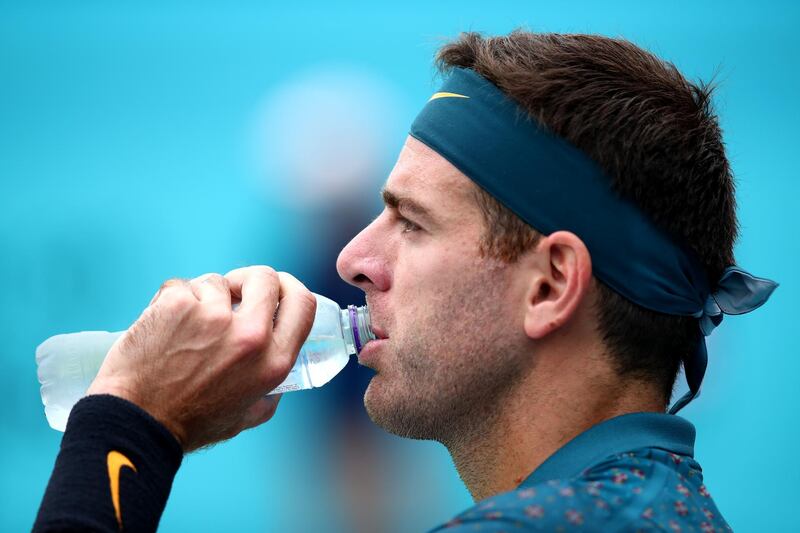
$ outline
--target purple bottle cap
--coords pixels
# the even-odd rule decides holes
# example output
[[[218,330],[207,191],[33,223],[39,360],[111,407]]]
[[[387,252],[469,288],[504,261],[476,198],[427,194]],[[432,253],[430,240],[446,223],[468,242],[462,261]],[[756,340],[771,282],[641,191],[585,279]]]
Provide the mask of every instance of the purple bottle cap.
[[[350,322],[351,328],[353,332],[353,336],[355,344],[356,353],[360,353],[362,346],[358,326],[358,320],[357,307],[353,305],[349,305],[348,308]]]

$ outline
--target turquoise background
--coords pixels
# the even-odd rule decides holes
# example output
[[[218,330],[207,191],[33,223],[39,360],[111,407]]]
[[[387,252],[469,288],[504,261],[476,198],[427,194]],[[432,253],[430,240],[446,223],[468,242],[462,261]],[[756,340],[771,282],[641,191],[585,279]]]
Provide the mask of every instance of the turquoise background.
[[[40,401],[33,354],[36,345],[51,334],[86,329],[124,329],[135,319],[163,280],[262,262],[298,274],[333,270],[332,258],[319,265],[314,251],[324,246],[312,215],[253,187],[262,173],[252,157],[253,123],[263,98],[286,81],[319,69],[361,72],[392,90],[384,112],[392,120],[379,175],[354,196],[372,216],[378,213],[377,193],[416,111],[434,87],[431,59],[441,39],[469,29],[501,34],[521,25],[537,31],[587,32],[626,37],[675,63],[688,77],[720,80],[716,102],[736,177],[742,234],[737,250],[738,263],[754,273],[782,282],[767,306],[746,317],[729,317],[708,343],[711,361],[702,398],[683,412],[698,428],[696,455],[704,468],[708,488],[735,531],[789,531],[797,526],[793,513],[800,485],[798,408],[800,359],[791,302],[800,299],[796,279],[800,248],[796,205],[800,187],[796,171],[798,100],[798,3],[789,2],[408,2],[396,3],[299,2],[123,2],[1,2],[0,7],[0,358],[0,531],[21,531],[31,528],[61,437],[47,426]],[[160,526],[162,531],[356,530],[353,521],[337,500],[349,485],[338,469],[343,446],[330,444],[330,399],[323,390],[285,395],[277,416],[265,426],[185,459]],[[393,438],[376,431],[369,438],[392,513],[384,521],[386,531],[422,530],[448,518],[471,503],[442,446]]]

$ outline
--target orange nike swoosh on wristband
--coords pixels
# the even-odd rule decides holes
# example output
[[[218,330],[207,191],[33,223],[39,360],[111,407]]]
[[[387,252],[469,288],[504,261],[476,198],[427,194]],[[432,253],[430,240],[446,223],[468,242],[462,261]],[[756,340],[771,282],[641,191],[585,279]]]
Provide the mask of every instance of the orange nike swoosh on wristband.
[[[136,468],[130,460],[123,454],[115,450],[113,450],[107,453],[107,465],[110,484],[111,496],[113,505],[120,530],[122,530],[122,523],[119,493],[119,478],[121,468],[126,466],[131,468],[136,473]]]

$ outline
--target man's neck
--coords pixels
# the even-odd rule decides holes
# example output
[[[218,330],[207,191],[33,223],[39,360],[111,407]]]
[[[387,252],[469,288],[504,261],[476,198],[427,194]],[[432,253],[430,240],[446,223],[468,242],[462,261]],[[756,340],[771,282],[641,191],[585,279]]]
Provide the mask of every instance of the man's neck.
[[[489,413],[483,413],[481,420],[446,445],[462,480],[476,501],[514,489],[549,457],[570,440],[600,422],[626,413],[649,411],[658,412],[663,410],[649,388],[640,384],[629,384],[625,390],[614,390],[615,379],[603,379],[599,376],[587,381],[576,379],[571,382],[548,380],[533,376],[519,384],[503,403]]]

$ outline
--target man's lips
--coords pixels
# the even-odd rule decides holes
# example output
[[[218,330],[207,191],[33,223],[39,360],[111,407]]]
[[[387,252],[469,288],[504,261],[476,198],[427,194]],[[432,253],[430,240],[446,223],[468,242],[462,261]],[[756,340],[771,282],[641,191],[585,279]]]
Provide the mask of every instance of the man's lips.
[[[375,360],[377,357],[377,352],[379,352],[382,346],[388,342],[387,339],[378,339],[367,342],[357,356],[359,364],[373,369],[374,370],[378,370],[375,366]]]
[[[375,325],[371,325],[370,328],[377,339],[386,339],[389,337],[381,327]]]

